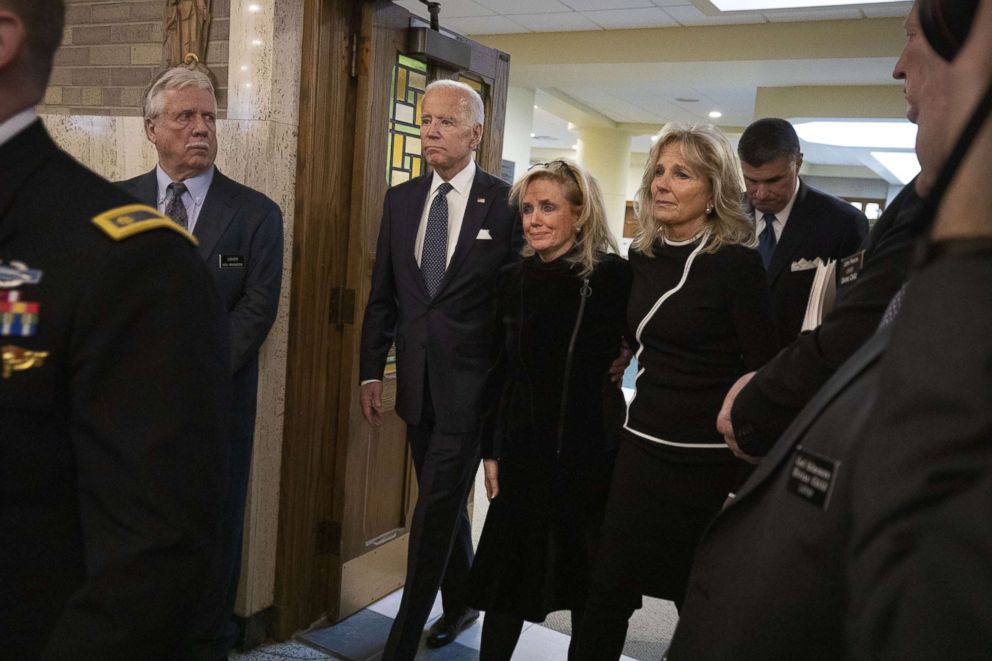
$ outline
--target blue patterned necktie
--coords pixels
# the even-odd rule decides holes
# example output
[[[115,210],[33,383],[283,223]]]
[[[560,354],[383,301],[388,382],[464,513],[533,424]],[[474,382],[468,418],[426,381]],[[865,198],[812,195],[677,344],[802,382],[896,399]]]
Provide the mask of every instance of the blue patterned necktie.
[[[181,198],[183,194],[187,191],[186,185],[182,183],[170,183],[167,189],[167,197],[165,210],[165,214],[183,228],[188,230],[188,217],[186,208]]]
[[[762,218],[765,224],[764,228],[760,234],[758,248],[766,271],[769,266],[777,244],[777,241],[774,230],[775,215],[770,213],[765,213]]]
[[[420,267],[429,295],[433,298],[436,294],[442,282],[446,268],[448,244],[448,207],[446,196],[454,187],[448,183],[442,183],[438,188],[429,210],[421,257]]]

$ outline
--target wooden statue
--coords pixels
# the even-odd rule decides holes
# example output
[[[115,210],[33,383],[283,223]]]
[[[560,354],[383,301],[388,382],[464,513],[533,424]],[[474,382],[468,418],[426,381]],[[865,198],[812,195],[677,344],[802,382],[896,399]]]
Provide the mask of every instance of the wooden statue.
[[[187,56],[191,54],[195,56],[195,61],[206,62],[206,52],[209,33],[210,15],[210,0],[167,0],[165,10],[164,29],[163,58],[167,67],[179,66],[187,62]]]

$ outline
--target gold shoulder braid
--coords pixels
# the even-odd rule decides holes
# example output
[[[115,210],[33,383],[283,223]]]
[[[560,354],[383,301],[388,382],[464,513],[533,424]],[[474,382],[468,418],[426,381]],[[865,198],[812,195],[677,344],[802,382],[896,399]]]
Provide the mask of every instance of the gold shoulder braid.
[[[92,222],[114,240],[119,241],[139,233],[158,228],[165,228],[177,232],[186,238],[194,245],[198,245],[198,240],[190,233],[152,207],[140,204],[133,204],[112,209],[93,217]]]

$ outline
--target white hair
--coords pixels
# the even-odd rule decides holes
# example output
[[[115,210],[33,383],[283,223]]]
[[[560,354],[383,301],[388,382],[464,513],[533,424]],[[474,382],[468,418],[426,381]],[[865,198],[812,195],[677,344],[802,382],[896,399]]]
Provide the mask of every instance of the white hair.
[[[444,89],[455,91],[461,95],[462,99],[459,104],[466,116],[479,125],[483,125],[485,113],[483,101],[477,91],[470,86],[462,82],[448,79],[439,79],[429,84],[425,90],[425,95],[435,89]]]
[[[168,90],[185,88],[190,86],[209,91],[211,95],[215,97],[215,91],[211,79],[202,71],[182,66],[166,70],[153,79],[144,92],[142,100],[143,118],[152,119],[160,115],[164,108],[164,102],[162,95]]]

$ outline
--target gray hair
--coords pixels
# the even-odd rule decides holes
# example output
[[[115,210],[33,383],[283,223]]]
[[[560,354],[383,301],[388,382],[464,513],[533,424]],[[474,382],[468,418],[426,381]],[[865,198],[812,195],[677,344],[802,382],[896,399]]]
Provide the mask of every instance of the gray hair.
[[[192,86],[210,92],[211,96],[215,96],[214,86],[209,76],[202,71],[183,66],[179,66],[163,71],[153,79],[145,89],[142,98],[142,110],[144,119],[152,119],[160,115],[164,108],[164,101],[161,96],[168,90],[180,89]]]
[[[440,79],[428,84],[425,90],[425,95],[435,89],[447,89],[461,94],[462,98],[459,104],[466,116],[474,122],[480,125],[484,125],[485,113],[483,102],[478,92],[470,86],[463,82],[447,79]]]

